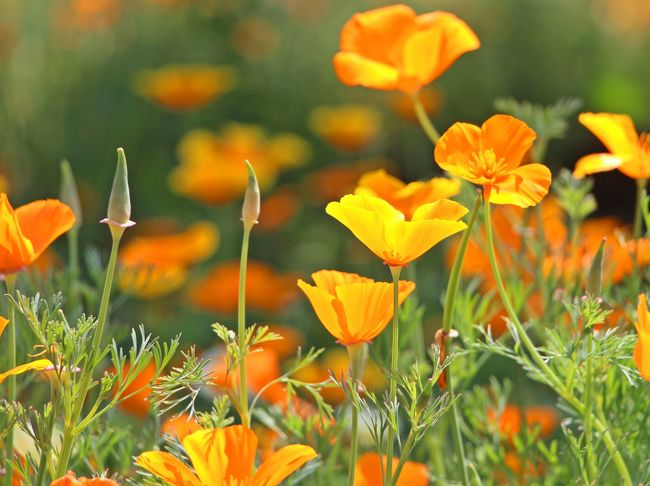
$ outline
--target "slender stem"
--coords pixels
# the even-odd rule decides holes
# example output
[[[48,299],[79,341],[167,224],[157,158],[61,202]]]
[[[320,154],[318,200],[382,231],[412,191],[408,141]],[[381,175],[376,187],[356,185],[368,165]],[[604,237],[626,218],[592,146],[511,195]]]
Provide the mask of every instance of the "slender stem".
[[[248,410],[248,397],[246,367],[246,333],[245,310],[246,277],[249,242],[252,225],[244,223],[244,228],[241,251],[239,282],[238,305],[238,341],[240,356],[239,370],[240,372],[240,391],[239,395],[241,420],[242,424],[246,427],[250,427],[250,418]]]
[[[431,121],[425,109],[420,100],[419,92],[414,92],[412,96],[413,103],[416,116],[422,128],[427,136],[434,145],[437,144],[438,140],[440,139],[440,135],[435,127]]]
[[[585,391],[584,396],[584,428],[586,449],[588,472],[591,479],[597,479],[597,469],[593,447],[593,412],[592,408],[593,394],[593,329],[587,329],[588,335],[586,345],[587,349],[586,364]]]
[[[405,456],[400,457],[392,482],[392,486],[396,486],[402,471],[407,461]],[[403,450],[406,451],[410,451],[415,444],[415,438],[414,429],[411,430],[405,442]]]
[[[638,259],[638,253],[639,241],[642,236],[642,228],[643,198],[648,179],[637,179],[636,200],[635,207],[633,232],[634,240],[633,269],[634,269],[634,283],[635,295],[639,295],[641,288],[641,276]]]
[[[447,337],[450,330],[452,321],[456,295],[459,287],[460,275],[465,255],[472,229],[476,220],[481,204],[481,195],[478,194],[473,207],[468,225],[462,236],[449,277],[443,312],[443,329],[446,333],[445,344],[449,351],[452,345],[451,340]],[[469,474],[467,468],[462,435],[460,428],[460,418],[456,401],[452,402],[452,432],[457,459],[461,468],[462,473],[461,478],[463,486],[469,486]],[[450,368],[447,368],[446,375],[448,390],[451,395],[454,393],[452,372]]]
[[[98,325],[93,337],[93,345],[92,349],[95,357],[99,354],[102,338],[106,323],[112,287],[117,260],[118,252],[120,241],[125,229],[109,224],[112,236],[112,243],[111,252],[107,268],[101,302],[98,317]],[[93,372],[89,370],[90,374]]]
[[[401,267],[397,266],[391,266],[390,268],[393,281],[393,292],[394,296],[393,305],[392,339],[391,346],[391,372],[389,390],[389,399],[393,423],[397,423],[397,418],[393,406],[396,400],[397,392],[398,355],[399,349],[399,282]],[[387,449],[386,474],[383,480],[384,485],[390,485],[392,480],[393,444],[394,446],[395,432],[391,424],[387,431]]]
[[[485,223],[489,258],[498,291],[509,318],[514,326],[520,339],[543,375],[556,392],[580,414],[584,414],[584,404],[571,393],[544,360],[525,330],[518,317],[507,293],[496,260],[491,222],[490,207],[489,201],[485,199]],[[613,438],[607,424],[593,416],[593,426],[601,433],[603,441],[608,450],[625,486],[632,486],[633,484],[630,474]]]
[[[9,350],[9,369],[15,368],[17,364],[16,359],[16,337],[15,308],[9,300],[9,319],[8,328]],[[13,449],[14,448],[13,425],[6,436],[5,461],[6,469],[5,482],[8,486],[12,485],[13,468],[9,463],[14,458]],[[7,401],[11,403],[16,400],[16,376],[12,375],[7,379],[8,387]],[[9,296],[14,296],[16,276],[15,274],[10,274],[5,277],[7,289]]]
[[[348,470],[348,477],[347,482],[348,486],[354,486],[355,479],[356,465],[358,453],[358,404],[356,399],[357,379],[363,375],[367,353],[366,343],[359,343],[347,347],[350,365],[350,385],[355,387],[355,392],[351,393],[351,401],[350,405],[352,410],[351,439]]]

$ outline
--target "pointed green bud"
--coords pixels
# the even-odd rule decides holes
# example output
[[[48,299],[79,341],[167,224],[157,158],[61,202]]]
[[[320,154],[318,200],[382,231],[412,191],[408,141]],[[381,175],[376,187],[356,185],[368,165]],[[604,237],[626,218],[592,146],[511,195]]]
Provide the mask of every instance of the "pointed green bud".
[[[256,176],[252,166],[247,159],[245,162],[248,170],[248,186],[245,193],[242,211],[242,220],[245,226],[251,227],[258,222],[260,211],[260,191]]]
[[[124,228],[136,224],[130,220],[131,210],[130,193],[129,193],[127,164],[125,154],[123,148],[118,148],[117,151],[118,158],[116,171],[108,206],[107,218],[101,221],[112,225]]]
[[[82,211],[76,182],[70,165],[67,160],[62,160],[60,167],[61,171],[60,200],[71,208],[75,216],[75,221],[74,228],[81,226],[82,220]]]
[[[602,278],[603,260],[606,238],[603,238],[588,273],[586,285],[586,292],[593,297],[600,297],[602,292]]]

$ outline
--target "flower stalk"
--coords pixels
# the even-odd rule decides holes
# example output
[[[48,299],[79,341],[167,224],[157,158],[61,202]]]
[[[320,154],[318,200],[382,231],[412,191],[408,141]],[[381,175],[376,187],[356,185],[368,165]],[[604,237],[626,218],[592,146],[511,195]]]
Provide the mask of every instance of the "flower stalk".
[[[436,145],[441,136],[431,121],[424,107],[421,102],[419,92],[412,93],[413,104],[416,116],[423,130],[432,143]]]
[[[358,423],[359,419],[358,414],[358,403],[356,403],[357,381],[363,374],[367,359],[368,352],[366,343],[358,343],[347,347],[350,365],[350,384],[356,388],[351,394],[351,412],[352,416],[351,431],[351,439],[349,460],[347,486],[354,486],[356,465],[358,454]]]
[[[16,339],[15,308],[9,300],[9,321],[7,325],[8,329],[9,349],[8,353],[9,357],[9,369],[15,368],[17,364],[16,359]],[[6,470],[5,483],[8,486],[12,486],[13,467],[8,463],[13,460],[14,438],[13,427],[8,431],[5,443],[5,466]],[[7,381],[8,385],[7,392],[7,399],[9,403],[15,402],[17,393],[16,380],[16,376],[10,376]],[[14,295],[16,278],[16,274],[9,274],[5,276],[5,282],[9,299]]]

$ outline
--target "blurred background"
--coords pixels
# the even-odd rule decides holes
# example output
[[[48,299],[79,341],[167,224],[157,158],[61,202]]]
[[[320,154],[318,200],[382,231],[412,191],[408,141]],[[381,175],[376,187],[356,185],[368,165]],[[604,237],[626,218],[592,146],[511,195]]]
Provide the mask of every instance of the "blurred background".
[[[295,280],[321,268],[334,268],[389,280],[388,271],[339,224],[324,213],[324,204],[351,191],[362,172],[383,167],[407,182],[441,173],[433,160],[432,147],[415,121],[409,104],[400,94],[347,87],[338,81],[332,67],[341,28],[353,13],[388,4],[380,1],[312,0],[67,0],[28,2],[4,0],[0,9],[0,183],[16,207],[35,198],[58,197],[60,160],[68,159],[77,178],[84,212],[80,235],[82,248],[96,247],[104,256],[109,248],[109,233],[98,221],[104,216],[118,147],[124,147],[129,165],[135,227],[127,232],[122,252],[120,319],[130,326],[142,322],[155,334],[167,337],[183,331],[184,342],[204,344],[215,341],[208,324],[217,320],[233,327],[241,229],[240,218],[244,158],[250,159],[260,176],[264,203],[259,227],[253,231],[248,295],[251,321],[287,325],[300,329],[310,343],[334,345],[295,286]],[[494,100],[505,96],[549,106],[564,96],[582,99],[584,111],[622,112],[632,116],[640,131],[650,129],[650,3],[646,0],[445,0],[406,2],[420,13],[441,9],[456,13],[474,29],[483,43],[480,50],[466,55],[422,93],[424,105],[441,133],[454,121],[480,123],[495,112]],[[631,219],[635,184],[615,171],[596,177],[596,192],[601,212]],[[554,169],[572,166],[581,155],[603,150],[598,141],[574,119],[564,140],[551,142],[545,162]],[[444,272],[419,271],[418,297],[428,308],[430,342],[445,278]],[[417,267],[442,269],[443,252],[437,248],[419,262]],[[62,238],[48,264],[66,260],[66,246]]]

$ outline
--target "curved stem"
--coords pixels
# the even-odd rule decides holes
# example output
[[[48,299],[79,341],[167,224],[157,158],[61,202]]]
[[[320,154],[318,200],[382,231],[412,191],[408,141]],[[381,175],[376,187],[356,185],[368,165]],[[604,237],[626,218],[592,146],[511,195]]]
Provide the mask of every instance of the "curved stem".
[[[16,336],[15,309],[13,303],[9,299],[9,319],[8,328],[9,350],[9,369],[15,368],[17,364],[16,359]],[[14,455],[13,452],[14,446],[13,425],[7,434],[5,449],[5,470],[6,468],[5,482],[8,486],[12,485],[13,468],[8,462],[13,460]],[[16,376],[14,374],[8,378],[7,398],[8,402],[13,403],[16,399]],[[5,277],[5,281],[8,293],[10,297],[14,296],[16,276],[15,274],[10,274]]]
[[[434,145],[437,144],[438,140],[440,139],[440,135],[435,127],[431,121],[425,109],[420,100],[419,92],[412,93],[412,97],[415,113],[419,123],[427,136]]]
[[[580,414],[584,414],[584,407],[582,402],[575,397],[571,391],[566,388],[562,382],[548,365],[535,346],[520,321],[505,288],[496,259],[491,223],[490,204],[487,198],[485,204],[485,222],[489,259],[499,295],[510,320],[514,326],[520,340],[524,345],[542,374],[555,391]],[[633,486],[632,479],[622,456],[613,439],[606,423],[593,416],[593,426],[601,433],[603,441],[611,456],[613,461],[617,468],[625,486]]]
[[[248,408],[248,397],[246,367],[246,329],[245,314],[246,280],[247,265],[249,242],[252,225],[244,223],[244,229],[241,250],[238,298],[238,342],[240,357],[239,367],[240,375],[240,390],[239,394],[241,422],[246,427],[250,427],[250,418]]]
[[[389,399],[393,423],[397,424],[397,419],[393,406],[396,400],[397,390],[397,382],[396,378],[398,371],[399,333],[399,282],[401,267],[397,266],[391,266],[390,268],[393,279],[393,295],[394,293],[393,308],[392,337],[391,350],[391,371],[389,391]],[[383,479],[384,485],[390,485],[392,480],[392,469],[393,449],[395,436],[395,432],[391,424],[387,431],[387,448],[386,473]]]

